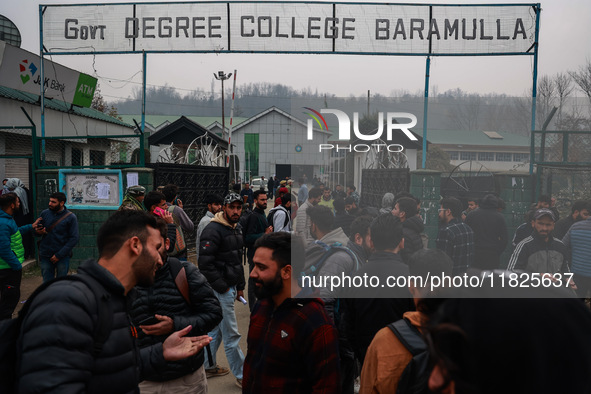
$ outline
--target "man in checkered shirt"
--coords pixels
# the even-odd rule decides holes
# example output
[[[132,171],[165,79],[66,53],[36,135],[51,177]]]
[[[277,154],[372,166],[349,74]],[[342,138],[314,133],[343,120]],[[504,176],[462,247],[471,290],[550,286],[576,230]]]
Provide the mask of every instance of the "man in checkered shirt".
[[[461,202],[457,199],[452,197],[448,197],[441,200],[439,212],[440,227],[436,241],[437,248],[443,251],[451,258],[454,263],[452,275],[460,275],[466,272],[468,268],[472,266],[474,261],[474,234],[472,229],[461,220],[462,208]]]

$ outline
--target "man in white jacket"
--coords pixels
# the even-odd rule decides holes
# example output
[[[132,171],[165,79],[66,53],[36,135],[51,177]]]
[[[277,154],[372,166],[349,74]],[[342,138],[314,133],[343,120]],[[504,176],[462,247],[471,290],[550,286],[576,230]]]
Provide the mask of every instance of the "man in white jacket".
[[[272,209],[269,213],[268,219],[272,219],[272,223],[268,223],[273,226],[273,232],[291,232],[292,230],[291,214],[290,210],[292,197],[291,193],[287,193],[281,197],[281,205],[278,206]]]

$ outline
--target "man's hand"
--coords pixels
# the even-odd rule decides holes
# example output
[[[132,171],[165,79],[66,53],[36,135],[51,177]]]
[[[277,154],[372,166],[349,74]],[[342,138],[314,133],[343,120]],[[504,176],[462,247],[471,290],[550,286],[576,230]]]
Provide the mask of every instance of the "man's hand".
[[[268,234],[273,232],[273,226],[270,226],[265,229],[265,234]]]
[[[236,300],[240,301],[239,299],[240,297],[244,297],[244,292],[243,290],[239,290],[237,291]]]
[[[191,331],[192,327],[191,324],[183,329],[172,334],[163,342],[163,356],[166,361],[175,361],[187,358],[196,354],[204,347],[211,342],[212,338],[206,335],[195,337],[183,337]]]
[[[50,258],[50,263],[51,261],[54,265],[55,264],[60,260],[54,255]]]
[[[165,316],[156,314],[155,316],[160,322],[156,324],[150,325],[140,325],[140,327],[146,335],[164,335],[172,333],[174,329],[174,324],[172,318]]]
[[[43,235],[47,234],[46,228],[42,225],[39,223],[43,220],[42,219],[40,216],[32,225],[34,231],[39,235]]]
[[[181,199],[177,199],[176,201],[176,205],[182,209],[183,208],[183,204]]]
[[[166,212],[162,213],[161,218],[168,224],[173,224],[174,220],[173,219],[172,213],[168,212],[170,211],[164,211]]]
[[[572,277],[569,281],[568,285],[571,289],[575,291],[578,290],[578,289],[575,283],[572,279]]]

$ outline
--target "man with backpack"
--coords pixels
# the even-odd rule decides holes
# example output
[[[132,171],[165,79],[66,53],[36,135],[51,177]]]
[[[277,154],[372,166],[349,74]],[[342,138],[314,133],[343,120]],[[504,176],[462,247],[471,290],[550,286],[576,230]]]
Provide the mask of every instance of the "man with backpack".
[[[316,241],[307,248],[304,275],[309,276],[316,276],[321,278],[346,275],[352,275],[359,268],[360,264],[355,254],[346,247],[349,239],[340,227],[333,230],[334,216],[330,208],[322,206],[314,206],[307,209],[306,213],[310,218],[311,225],[310,232],[312,236]],[[323,300],[328,314],[337,324],[338,316],[337,301],[340,289],[332,289],[328,286],[322,286],[317,289],[319,295]]]
[[[291,214],[290,210],[291,206],[292,194],[288,193],[282,196],[281,199],[282,203],[278,206],[271,209],[267,218],[267,222],[271,224],[273,228],[273,232],[291,232],[292,230]]]
[[[163,265],[158,251],[163,243],[160,226],[154,216],[133,210],[123,210],[114,213],[100,228],[97,237],[99,260],[88,260],[80,265],[77,275],[63,277],[42,286],[40,292],[34,293],[25,306],[23,317],[11,322],[20,324],[20,335],[17,342],[18,359],[11,362],[3,354],[0,358],[3,389],[8,385],[6,364],[18,367],[10,378],[18,380],[18,392],[23,394],[46,392],[126,393],[137,393],[139,381],[164,367],[166,361],[176,361],[195,355],[211,340],[208,336],[184,337],[192,330],[192,326],[174,327],[181,330],[170,334],[162,343],[138,350],[134,336],[135,328],[129,324],[127,294],[137,285],[148,286],[153,284],[157,268]]]
[[[166,251],[169,241],[167,237],[166,227],[163,222],[160,228],[164,242],[158,251],[164,263],[156,272],[154,286],[148,287],[135,286],[130,313],[133,323],[138,328],[138,346],[142,348],[162,343],[175,327],[193,326],[190,334],[202,335],[214,328],[222,319],[221,307],[206,279],[193,264],[182,262],[176,258],[168,256]],[[203,350],[193,356],[181,361],[168,362],[165,368],[149,376],[144,376],[145,380],[139,384],[140,390],[143,394],[165,394],[170,393],[203,394],[207,393],[207,382],[203,364],[204,354]]]
[[[417,310],[404,313],[403,318],[378,331],[367,350],[361,374],[360,394],[395,393],[416,393],[427,392],[427,382],[429,374],[429,362],[427,345],[423,339],[422,332],[426,325],[429,313],[435,312],[437,307],[446,299],[432,296],[438,289],[431,290],[430,283],[425,282],[429,276],[451,275],[453,262],[443,251],[423,249],[410,256],[409,269],[411,277],[420,277],[422,281],[414,281],[409,283],[409,290],[412,295]]]
[[[187,261],[187,246],[185,238],[185,233],[192,232],[194,229],[194,224],[183,209],[183,203],[178,197],[178,187],[173,184],[168,184],[163,189],[162,193],[164,194],[166,201],[167,209],[172,215],[176,230],[176,240],[174,244],[174,249],[170,252],[170,256],[175,257],[182,261]]]
[[[387,278],[409,277],[409,269],[400,256],[400,252],[404,246],[402,223],[389,212],[376,217],[370,226],[370,236],[374,251],[363,266],[356,272],[355,277],[375,277],[379,278],[378,286],[354,287],[346,292],[345,309],[345,335],[352,345],[358,360],[363,364],[366,351],[375,334],[389,323],[401,319],[404,313],[414,309],[408,288],[392,287],[387,284]]]

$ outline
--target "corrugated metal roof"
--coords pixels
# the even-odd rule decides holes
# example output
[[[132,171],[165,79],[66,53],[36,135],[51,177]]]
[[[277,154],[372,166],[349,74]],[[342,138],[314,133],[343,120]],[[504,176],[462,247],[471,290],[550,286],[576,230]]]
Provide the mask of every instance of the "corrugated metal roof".
[[[184,115],[152,115],[146,114],[146,122],[150,124],[155,128],[157,128],[167,121],[173,123]],[[221,117],[184,116],[187,118],[203,127],[207,127],[216,121],[221,124]],[[141,114],[124,114],[120,115],[124,121],[133,124],[133,118],[140,124],[141,122]],[[248,118],[242,117],[233,117],[233,126],[236,126]],[[229,118],[227,115],[225,126],[229,129]]]
[[[69,112],[81,116],[111,123],[132,128],[132,125],[94,109],[90,108],[84,108],[70,105],[62,101],[53,99],[45,99],[45,108],[67,113]],[[40,96],[10,88],[2,86],[0,86],[0,97],[3,97],[31,104],[39,104],[39,100]]]
[[[441,145],[457,145],[468,146],[472,145],[477,146],[501,146],[530,147],[530,137],[503,132],[497,132],[503,139],[491,138],[481,131],[463,130],[428,130],[427,138],[430,143]]]

